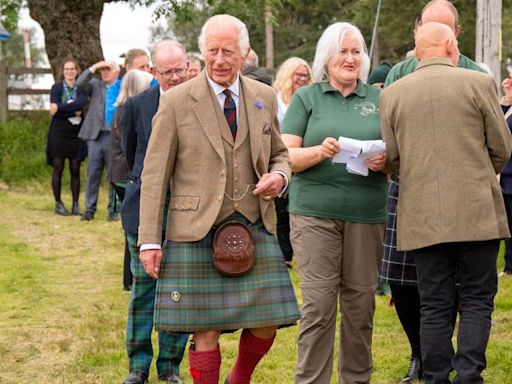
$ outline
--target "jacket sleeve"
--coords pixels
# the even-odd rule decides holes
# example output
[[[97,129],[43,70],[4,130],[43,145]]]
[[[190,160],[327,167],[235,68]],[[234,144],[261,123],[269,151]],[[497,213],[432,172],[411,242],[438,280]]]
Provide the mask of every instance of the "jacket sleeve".
[[[511,134],[499,103],[496,86],[494,80],[488,76],[487,83],[486,92],[483,96],[482,105],[482,112],[484,120],[484,127],[488,152],[496,173],[500,173],[511,158],[512,148],[512,139]]]
[[[121,134],[121,140],[122,148],[124,152],[130,171],[132,171],[134,166],[135,157],[137,144],[137,132],[135,128],[136,124],[135,118],[137,114],[134,113],[135,105],[133,98],[129,98],[124,105],[119,121],[122,127]]]
[[[380,95],[380,106],[381,128],[382,139],[386,144],[386,163],[384,171],[390,173],[399,174],[399,168],[400,160],[397,142],[394,130],[392,119],[388,93],[385,89]]]

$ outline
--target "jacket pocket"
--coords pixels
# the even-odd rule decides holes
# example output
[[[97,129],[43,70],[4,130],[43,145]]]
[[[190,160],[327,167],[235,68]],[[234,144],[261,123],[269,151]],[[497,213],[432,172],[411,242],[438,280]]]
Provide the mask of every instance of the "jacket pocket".
[[[171,195],[170,208],[172,210],[185,211],[190,210],[197,211],[198,209],[200,198],[199,196],[185,196],[176,195],[172,196]]]

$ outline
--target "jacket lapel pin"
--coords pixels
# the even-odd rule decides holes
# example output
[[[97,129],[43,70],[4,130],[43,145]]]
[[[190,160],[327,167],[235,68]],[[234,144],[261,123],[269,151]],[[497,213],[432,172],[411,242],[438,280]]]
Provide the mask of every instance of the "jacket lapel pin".
[[[268,135],[270,135],[272,131],[272,129],[270,125],[265,125],[263,129],[263,134]]]
[[[255,105],[258,109],[262,109],[263,107],[263,103],[261,101],[257,100],[255,103]]]

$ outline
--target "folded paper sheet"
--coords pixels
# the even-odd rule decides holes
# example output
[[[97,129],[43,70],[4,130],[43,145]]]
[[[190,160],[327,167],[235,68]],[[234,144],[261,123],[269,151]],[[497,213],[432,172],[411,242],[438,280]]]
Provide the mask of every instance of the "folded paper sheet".
[[[368,168],[366,164],[366,160],[386,150],[386,144],[381,140],[358,140],[340,136],[338,140],[341,150],[333,157],[332,162],[335,163],[345,163],[347,164],[346,168],[348,172],[364,176],[368,176]]]

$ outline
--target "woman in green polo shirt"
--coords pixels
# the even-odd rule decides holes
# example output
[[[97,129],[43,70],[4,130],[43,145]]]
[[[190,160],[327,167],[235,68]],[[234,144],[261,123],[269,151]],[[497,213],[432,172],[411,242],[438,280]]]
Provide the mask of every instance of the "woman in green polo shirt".
[[[335,23],[326,29],[318,42],[313,67],[314,83],[297,91],[286,113],[281,131],[283,139],[288,147],[294,173],[289,194],[289,211],[291,215],[291,240],[297,259],[303,303],[298,344],[298,360],[295,383],[329,384],[332,371],[338,300],[342,316],[340,352],[340,383],[369,383],[372,365],[371,350],[375,291],[377,284],[386,214],[385,210],[387,186],[386,175],[382,172],[385,162],[385,154],[379,154],[368,160],[369,175],[365,177],[347,172],[345,164],[333,164],[330,159],[341,149],[336,139],[340,136],[361,140],[381,139],[379,108],[379,89],[365,84],[370,64],[361,32],[350,23]]]

